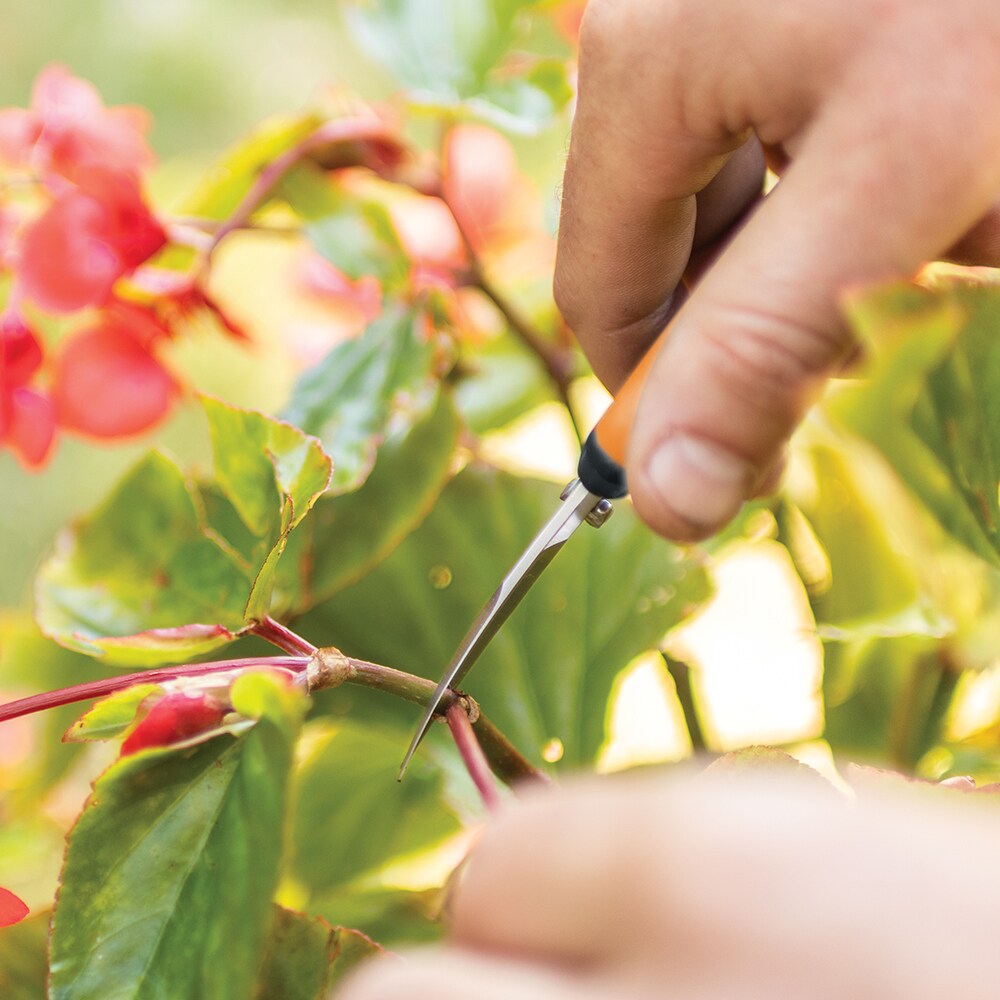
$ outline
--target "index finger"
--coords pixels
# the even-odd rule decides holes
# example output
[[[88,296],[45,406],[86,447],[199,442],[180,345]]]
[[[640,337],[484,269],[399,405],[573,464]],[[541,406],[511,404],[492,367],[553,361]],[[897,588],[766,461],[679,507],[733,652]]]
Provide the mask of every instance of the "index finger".
[[[674,293],[687,266],[694,240],[710,240],[729,227],[760,194],[765,169],[758,142],[745,131],[735,132],[705,122],[705,131],[695,135],[684,122],[679,103],[668,98],[678,91],[677,63],[662,47],[664,37],[674,39],[664,12],[670,5],[636,3],[617,5],[590,3],[581,34],[579,97],[564,180],[555,283],[556,300],[599,376],[615,390],[671,317]]]

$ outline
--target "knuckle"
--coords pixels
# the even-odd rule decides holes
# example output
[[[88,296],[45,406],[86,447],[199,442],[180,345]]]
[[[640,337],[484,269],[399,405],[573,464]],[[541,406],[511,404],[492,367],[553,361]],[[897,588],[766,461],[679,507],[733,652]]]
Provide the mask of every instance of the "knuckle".
[[[703,343],[707,351],[709,368],[728,386],[746,399],[796,402],[818,382],[833,373],[839,360],[848,354],[850,339],[843,327],[828,328],[806,324],[772,312],[742,307],[738,311],[723,313],[703,328]]]
[[[646,0],[589,0],[585,9],[580,31],[580,47],[582,52],[589,54],[603,53],[621,58],[623,46],[630,52],[638,45],[648,46],[651,41],[675,38],[692,8],[698,6],[690,0],[662,0],[654,4]]]

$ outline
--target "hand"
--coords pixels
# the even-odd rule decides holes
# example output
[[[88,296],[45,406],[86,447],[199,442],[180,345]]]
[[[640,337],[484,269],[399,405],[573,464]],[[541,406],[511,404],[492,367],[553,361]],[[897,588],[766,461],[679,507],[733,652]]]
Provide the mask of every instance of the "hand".
[[[855,805],[820,784],[743,776],[738,781],[680,780],[656,776],[591,782],[513,807],[490,828],[475,851],[455,899],[451,943],[445,948],[367,966],[348,983],[338,1000],[762,1000],[860,1000],[893,997],[921,1000],[993,998],[1000,973],[994,938],[1000,883],[996,854],[1000,815],[995,797],[923,788],[881,789]]]
[[[644,392],[630,447],[627,473],[639,513],[660,533],[680,540],[701,537],[723,526],[745,499],[773,482],[788,437],[823,385],[855,350],[837,308],[843,291],[876,280],[911,276],[923,262],[947,255],[967,263],[1000,263],[1000,113],[1000,5],[994,0],[771,0],[590,0],[582,25],[578,106],[566,171],[555,289],[557,301],[601,378],[615,390],[671,317],[678,313]],[[761,201],[765,147],[787,166],[775,191]],[[685,305],[678,284],[715,258]]]

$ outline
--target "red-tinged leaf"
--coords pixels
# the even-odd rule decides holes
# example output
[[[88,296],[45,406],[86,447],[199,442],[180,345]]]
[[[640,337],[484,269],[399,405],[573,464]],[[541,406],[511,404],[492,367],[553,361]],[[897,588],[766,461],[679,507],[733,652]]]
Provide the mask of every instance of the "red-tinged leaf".
[[[0,888],[0,927],[8,927],[20,922],[28,915],[29,911],[27,906],[22,900],[7,889]]]
[[[18,387],[4,394],[0,402],[0,442],[10,448],[22,463],[29,468],[37,468],[44,464],[50,453],[54,438],[55,424],[55,411],[52,401],[42,393],[29,388]]]
[[[254,1000],[317,1000],[328,996],[332,982],[332,971],[340,950],[338,930],[320,917],[276,907],[274,920],[256,985]]]
[[[77,187],[67,189],[24,231],[18,269],[21,288],[25,296],[43,308],[55,312],[69,312],[106,302],[116,281],[131,272],[166,244],[166,233],[147,207],[135,178],[124,171],[95,167],[80,171]]]
[[[128,756],[144,749],[167,746],[190,739],[218,726],[227,710],[227,706],[211,695],[200,693],[175,692],[166,695],[154,704],[122,744],[121,755]]]
[[[78,637],[107,653],[119,648],[131,651],[145,650],[154,653],[157,661],[174,653],[185,656],[191,656],[214,649],[221,644],[235,639],[238,635],[221,624],[196,624],[150,629],[122,637]]]
[[[99,438],[118,438],[146,431],[166,416],[178,392],[178,384],[154,355],[142,345],[120,321],[112,318],[103,321],[69,340],[55,359],[52,390],[59,425]]]
[[[25,386],[41,365],[43,358],[42,347],[36,335],[18,313],[8,310],[0,320],[0,386]]]
[[[50,942],[50,996],[55,1000],[170,998],[249,1000],[274,918],[272,900],[281,873],[287,790],[299,725],[306,706],[303,693],[276,683],[269,674],[239,677],[231,689],[233,704],[243,717],[260,720],[241,730],[180,749],[149,750],[117,760],[100,779],[69,836]]]

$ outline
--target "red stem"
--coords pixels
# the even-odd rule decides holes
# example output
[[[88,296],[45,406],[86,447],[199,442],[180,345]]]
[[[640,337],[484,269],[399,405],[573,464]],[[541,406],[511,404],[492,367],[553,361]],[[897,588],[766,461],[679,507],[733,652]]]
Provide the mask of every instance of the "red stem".
[[[497,812],[502,804],[498,788],[486,757],[473,730],[473,725],[465,708],[457,699],[446,712],[446,719],[459,752],[468,772],[481,796],[486,807],[492,812]]]
[[[99,698],[139,683],[155,683],[179,678],[201,676],[254,667],[282,669],[298,674],[307,668],[309,660],[304,656],[229,659],[203,664],[185,664],[168,668],[152,669],[72,686],[42,693],[0,705],[0,723],[5,721],[60,706]]]
[[[317,652],[317,648],[305,639],[269,616],[265,616],[263,619],[253,622],[249,628],[250,632],[269,642],[290,655],[310,657]]]
[[[385,123],[373,115],[369,118],[352,117],[327,122],[270,162],[262,169],[242,200],[231,215],[215,232],[206,253],[206,263],[222,240],[232,232],[245,227],[255,212],[286,173],[313,153],[335,142],[384,137],[386,130]]]

